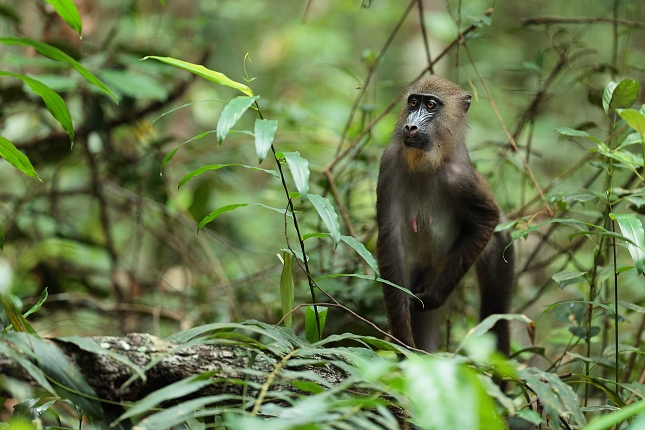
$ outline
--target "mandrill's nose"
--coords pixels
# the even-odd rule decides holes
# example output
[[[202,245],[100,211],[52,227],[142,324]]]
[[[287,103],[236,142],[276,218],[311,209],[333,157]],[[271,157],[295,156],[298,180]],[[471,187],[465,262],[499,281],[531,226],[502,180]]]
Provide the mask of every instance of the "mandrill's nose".
[[[404,137],[414,137],[418,133],[418,129],[416,125],[414,125],[406,124],[403,128],[403,133]]]

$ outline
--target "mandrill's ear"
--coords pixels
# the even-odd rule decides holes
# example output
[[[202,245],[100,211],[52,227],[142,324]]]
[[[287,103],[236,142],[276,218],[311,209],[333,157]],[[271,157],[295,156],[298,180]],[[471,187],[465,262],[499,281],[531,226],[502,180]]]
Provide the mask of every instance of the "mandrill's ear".
[[[471,102],[471,95],[467,94],[464,94],[460,99],[460,105],[462,108],[465,114],[466,111],[467,112],[470,106]]]

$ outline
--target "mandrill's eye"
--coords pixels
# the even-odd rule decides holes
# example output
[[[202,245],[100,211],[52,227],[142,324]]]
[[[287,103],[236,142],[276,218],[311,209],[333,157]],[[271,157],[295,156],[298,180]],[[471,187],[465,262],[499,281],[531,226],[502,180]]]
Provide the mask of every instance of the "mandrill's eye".
[[[435,108],[436,107],[436,103],[434,101],[430,100],[429,100],[426,105],[427,109],[431,110]]]
[[[415,98],[409,100],[409,108],[414,109],[418,107],[418,100]]]

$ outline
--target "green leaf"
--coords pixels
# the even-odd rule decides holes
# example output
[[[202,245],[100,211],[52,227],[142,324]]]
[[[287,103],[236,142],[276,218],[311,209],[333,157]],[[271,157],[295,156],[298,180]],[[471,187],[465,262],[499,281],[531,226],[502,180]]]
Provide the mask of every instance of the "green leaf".
[[[74,3],[70,0],[44,0],[48,3],[53,6],[56,11],[64,20],[71,28],[81,35],[82,31],[82,23],[80,15]]]
[[[587,281],[586,280],[586,276],[587,272],[577,272],[564,271],[556,273],[551,278],[558,284],[561,289],[571,284],[575,284]]]
[[[141,60],[154,59],[184,70],[206,79],[215,83],[221,85],[236,89],[245,94],[253,98],[253,92],[248,86],[232,80],[222,73],[211,70],[201,65],[198,65],[169,57],[147,56]]]
[[[0,301],[5,312],[11,324],[11,325],[5,328],[5,333],[11,328],[18,332],[27,332],[32,334],[37,335],[35,331],[27,321],[11,298],[0,292]]]
[[[360,274],[329,274],[316,279],[316,282],[326,279],[331,279],[341,277],[354,277],[371,281],[380,282],[396,288],[404,292],[414,298],[418,300],[422,303],[420,299],[413,294],[410,290],[380,277],[375,279],[374,277],[366,275]]]
[[[46,287],[41,294],[40,297],[39,301],[34,305],[26,312],[23,314],[24,318],[26,318],[30,315],[38,311],[42,306],[42,305],[46,300],[48,296],[48,290]]]
[[[631,109],[617,109],[617,113],[627,122],[629,126],[638,132],[641,136],[645,136],[645,115],[637,110]]]
[[[608,83],[604,90],[602,100],[603,108],[607,114],[619,108],[628,108],[637,100],[639,89],[639,83],[630,79],[624,79],[619,82],[613,82]]]
[[[613,150],[603,143],[599,143],[596,148],[590,148],[589,153],[597,152],[608,158],[616,160],[624,166],[614,164],[615,167],[622,167],[630,170],[643,181],[643,179],[638,171],[638,168],[643,165],[643,159],[642,155],[633,153],[631,151],[620,149]]]
[[[200,139],[208,135],[216,132],[216,130],[208,130],[210,131],[203,132],[183,142],[169,153],[165,156],[160,166],[161,170],[171,160],[178,150],[186,144],[192,141]]]
[[[293,216],[290,212],[285,209],[281,209],[262,204],[258,203],[253,203],[254,206],[258,206],[261,207],[277,212],[290,218],[293,218]]]
[[[557,422],[557,419],[562,411],[562,407],[557,395],[551,391],[551,387],[530,372],[530,368],[518,370],[519,376],[524,380],[526,384],[536,395],[542,403],[545,408],[548,415]]]
[[[307,160],[301,157],[299,151],[287,152],[282,153],[291,172],[295,185],[301,196],[302,200],[306,199],[309,187],[309,179],[310,173]]]
[[[576,427],[578,428],[586,423],[586,420],[580,408],[580,405],[578,397],[570,386],[561,380],[559,375],[548,372],[541,372],[541,376],[548,381],[559,396],[564,406],[568,411],[572,420],[577,424]]]
[[[116,420],[113,425],[126,419],[150,412],[155,407],[164,402],[171,400],[176,400],[184,396],[194,393],[207,386],[213,384],[210,378],[220,371],[216,370],[203,373],[180,380],[157,390],[149,394],[136,403]]]
[[[505,248],[505,250],[514,242],[519,239],[525,237],[532,232],[537,231],[542,227],[549,224],[557,223],[568,224],[583,231],[588,231],[587,227],[591,227],[595,226],[591,223],[587,223],[576,219],[569,218],[569,219],[554,218],[546,221],[542,223],[528,227],[527,229],[515,231],[511,233],[511,241]]]
[[[295,290],[292,271],[293,263],[293,256],[285,251],[283,254],[283,268],[280,281],[280,293],[283,317],[293,309],[294,303],[294,290]],[[290,328],[292,325],[292,314],[290,314],[284,318],[284,326]]]
[[[318,328],[316,320],[316,315],[313,306],[306,306],[305,324],[306,338],[311,344],[317,342],[321,340],[318,334]],[[327,307],[320,306],[316,306],[318,313],[320,324],[320,334],[322,334],[326,320],[328,309]]]
[[[2,71],[0,71],[0,76],[10,76],[21,80],[27,84],[35,93],[41,97],[52,116],[59,122],[70,138],[70,140],[73,144],[74,138],[74,131],[71,116],[62,98],[53,90],[44,84],[37,80],[25,75]]]
[[[46,56],[54,60],[64,62],[70,65],[89,82],[96,86],[112,98],[117,103],[119,103],[112,92],[97,78],[83,66],[71,57],[60,50],[50,45],[27,38],[7,37],[0,37],[0,43],[8,45],[14,45],[29,46],[34,48],[41,54]]]
[[[221,143],[226,137],[231,129],[236,123],[247,109],[259,98],[259,96],[251,97],[243,96],[239,96],[228,103],[223,110],[218,121],[217,130],[218,141]]]
[[[634,416],[645,412],[645,401],[639,401],[626,406],[618,411],[612,412],[594,419],[584,427],[581,430],[605,430],[610,429],[622,422]]]
[[[404,371],[404,391],[409,402],[405,409],[410,411],[412,423],[426,430],[472,429],[501,430],[507,428],[498,414],[492,399],[487,394],[476,374],[470,369],[452,360],[446,360],[424,356],[414,356],[400,365]],[[468,407],[456,407],[456,405],[471,405]],[[393,378],[391,374],[388,379]]]
[[[61,397],[68,398],[86,414],[97,419],[102,419],[103,411],[96,394],[79,371],[67,358],[57,346],[34,336],[30,336],[24,333],[12,333],[7,333],[7,338],[23,349],[32,350],[38,361],[38,365],[49,378],[57,382],[54,389]]]
[[[0,135],[0,157],[2,157],[15,167],[30,177],[35,178],[42,182],[42,181],[38,176],[29,159],[23,154],[9,141]]]
[[[238,166],[257,171],[265,172],[277,177],[280,178],[279,174],[273,170],[269,170],[253,166],[250,166],[237,163],[232,163],[228,164],[221,164],[209,165],[203,166],[184,176],[178,185],[178,189],[186,183],[191,179],[208,171],[220,169],[224,167],[234,166]]]
[[[339,239],[354,249],[367,263],[374,272],[377,278],[379,275],[378,265],[376,260],[373,256],[370,251],[368,251],[364,245],[356,240],[354,237],[350,236],[341,235]]]
[[[198,231],[206,225],[214,220],[223,213],[234,210],[240,207],[248,206],[248,204],[232,204],[220,208],[212,212],[202,219],[198,226],[197,231]]]
[[[43,371],[31,362],[25,355],[33,355],[33,353],[26,353],[22,351],[16,351],[17,347],[11,348],[4,343],[0,341],[0,352],[13,360],[17,363],[37,382],[39,386],[46,390],[53,396],[56,392],[53,386],[51,385]],[[32,352],[29,348],[27,351]]]
[[[328,199],[316,194],[308,194],[307,197],[316,209],[330,233],[334,243],[334,248],[336,248],[340,240],[340,229],[337,215],[333,206]]]
[[[277,131],[278,121],[276,120],[256,119],[255,126],[255,142],[256,152],[258,156],[259,163],[262,163],[271,147],[276,131]]]
[[[627,247],[633,260],[639,274],[642,274],[645,269],[645,232],[641,220],[634,215],[636,214],[616,214],[610,213],[609,216],[614,220],[618,222],[622,235],[632,241],[633,243],[627,242]]]
[[[581,130],[574,129],[566,127],[561,127],[553,129],[557,132],[563,135],[573,137],[584,137],[592,140],[597,143],[600,143],[601,141],[592,135],[585,131]]]
[[[529,318],[521,314],[494,314],[487,317],[476,326],[470,329],[455,352],[459,352],[471,338],[476,338],[481,336],[491,330],[498,321],[503,320],[513,321],[514,320],[522,322],[530,327],[535,327],[535,323]]]
[[[142,420],[140,424],[141,428],[148,430],[165,430],[183,424],[185,429],[185,420],[192,418],[197,418],[206,415],[217,415],[217,410],[213,408],[204,408],[209,405],[216,404],[221,404],[237,402],[241,402],[241,396],[223,394],[219,395],[207,396],[185,401],[149,416]]]

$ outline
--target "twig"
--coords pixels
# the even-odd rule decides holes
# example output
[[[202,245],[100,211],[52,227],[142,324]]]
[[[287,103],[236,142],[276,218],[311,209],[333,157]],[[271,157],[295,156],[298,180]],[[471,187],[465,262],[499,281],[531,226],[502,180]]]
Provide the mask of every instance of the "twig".
[[[598,17],[582,17],[578,18],[560,17],[539,16],[537,17],[520,19],[522,26],[537,25],[562,24],[578,24],[601,23],[609,23],[632,28],[645,29],[645,23],[635,22],[621,19],[617,19]]]

